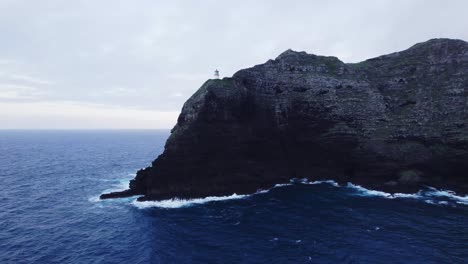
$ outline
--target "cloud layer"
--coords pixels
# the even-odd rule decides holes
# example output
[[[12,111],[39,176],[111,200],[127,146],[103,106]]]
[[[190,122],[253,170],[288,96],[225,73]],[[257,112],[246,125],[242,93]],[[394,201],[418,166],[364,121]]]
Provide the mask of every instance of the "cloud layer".
[[[0,30],[2,37],[0,44],[0,107],[12,112],[0,115],[0,128],[27,127],[59,127],[45,111],[40,124],[32,113],[39,111],[44,104],[62,106],[62,115],[70,115],[70,122],[62,122],[61,128],[95,128],[97,115],[84,106],[99,105],[99,109],[125,109],[110,127],[133,128],[148,127],[146,114],[155,114],[150,127],[173,126],[176,116],[162,114],[168,112],[177,113],[184,102],[218,67],[222,76],[230,76],[240,69],[264,62],[289,48],[317,54],[336,56],[346,62],[353,62],[407,48],[414,43],[437,37],[468,39],[468,22],[465,13],[468,8],[468,2],[462,0],[446,2],[433,0],[327,1],[211,1],[124,1],[102,0],[51,1],[0,0]],[[76,118],[71,102],[83,106],[82,111],[90,116]],[[27,102],[30,113],[16,112]],[[135,113],[129,122],[125,112]]]

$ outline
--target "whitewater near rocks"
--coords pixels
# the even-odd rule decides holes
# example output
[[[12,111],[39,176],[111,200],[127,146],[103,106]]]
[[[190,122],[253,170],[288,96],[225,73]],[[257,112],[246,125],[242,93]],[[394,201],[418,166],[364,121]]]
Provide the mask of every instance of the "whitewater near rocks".
[[[314,181],[310,181],[306,178],[300,179],[291,179],[289,183],[276,184],[270,189],[260,190],[255,193],[248,195],[241,195],[235,194],[224,196],[212,196],[201,198],[185,199],[175,198],[157,201],[139,201],[136,199],[130,199],[125,201],[140,209],[157,208],[174,209],[195,206],[213,202],[219,202],[249,198],[253,195],[258,195],[265,194],[274,188],[279,188],[288,187],[296,185],[328,185],[336,188],[340,188],[341,192],[346,193],[351,196],[360,196],[372,198],[397,199],[412,199],[429,204],[450,206],[459,205],[468,205],[468,196],[458,196],[455,192],[448,190],[439,190],[432,187],[428,187],[415,193],[389,193],[381,191],[368,189],[361,186],[350,183],[341,185],[332,180]],[[95,203],[101,201],[93,196],[88,201]],[[119,184],[117,188],[111,190],[116,191],[122,191],[126,188],[121,188],[122,184]],[[120,183],[125,181],[124,178]]]

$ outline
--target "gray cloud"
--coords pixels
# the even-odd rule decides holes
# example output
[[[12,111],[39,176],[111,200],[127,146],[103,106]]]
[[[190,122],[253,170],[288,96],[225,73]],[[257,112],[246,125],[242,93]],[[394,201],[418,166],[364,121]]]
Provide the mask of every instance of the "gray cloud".
[[[361,1],[216,1],[126,1],[104,0],[50,1],[0,0],[0,102],[8,100],[30,100],[54,102],[72,101],[155,111],[179,111],[183,103],[206,79],[211,78],[214,68],[220,69],[222,76],[230,76],[237,70],[264,62],[289,48],[316,54],[336,56],[346,62],[353,62],[407,48],[414,43],[437,37],[468,39],[468,22],[465,13],[468,8],[468,1],[399,0]],[[32,89],[11,89],[14,85],[28,87]]]

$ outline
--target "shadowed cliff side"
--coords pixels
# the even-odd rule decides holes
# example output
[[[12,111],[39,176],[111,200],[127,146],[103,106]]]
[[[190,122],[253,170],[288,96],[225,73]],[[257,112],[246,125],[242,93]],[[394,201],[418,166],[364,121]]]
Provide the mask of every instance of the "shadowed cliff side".
[[[371,188],[394,192],[414,192],[424,185],[452,189],[464,193],[468,193],[468,99],[468,43],[462,40],[434,39],[413,46],[407,50],[347,65],[334,57],[319,56],[289,50],[263,64],[237,72],[233,77],[220,80],[209,80],[186,102],[161,155],[147,168],[140,170],[127,191],[105,194],[100,198],[110,198],[134,195],[143,195],[139,200],[154,200],[178,197],[185,198],[250,193],[287,181],[292,178],[331,179],[341,182],[354,182]]]

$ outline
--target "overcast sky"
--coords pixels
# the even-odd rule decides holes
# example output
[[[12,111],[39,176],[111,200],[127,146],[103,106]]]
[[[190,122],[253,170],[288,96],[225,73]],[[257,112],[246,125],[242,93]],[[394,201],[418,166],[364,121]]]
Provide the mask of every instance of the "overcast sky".
[[[101,0],[47,1],[0,0],[0,128],[41,129],[55,128],[72,129],[121,128],[172,128],[183,104],[218,67],[222,77],[234,74],[237,70],[265,62],[289,48],[314,54],[336,56],[345,62],[356,62],[380,55],[405,49],[418,42],[438,37],[468,39],[468,0],[437,1],[424,0],[320,1],[270,1],[207,1],[163,1],[145,0],[133,1]]]

